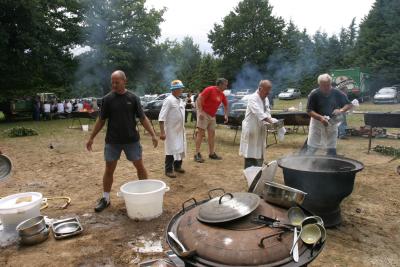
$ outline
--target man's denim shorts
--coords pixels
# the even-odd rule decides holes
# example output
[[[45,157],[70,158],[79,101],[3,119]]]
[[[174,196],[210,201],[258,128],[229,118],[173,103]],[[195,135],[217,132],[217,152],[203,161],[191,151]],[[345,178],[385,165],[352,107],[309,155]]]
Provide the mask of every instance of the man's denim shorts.
[[[121,152],[124,151],[126,158],[130,161],[136,161],[141,159],[142,157],[142,147],[139,141],[137,142],[126,144],[105,144],[104,153],[104,158],[106,162],[112,161],[116,161],[120,159]]]

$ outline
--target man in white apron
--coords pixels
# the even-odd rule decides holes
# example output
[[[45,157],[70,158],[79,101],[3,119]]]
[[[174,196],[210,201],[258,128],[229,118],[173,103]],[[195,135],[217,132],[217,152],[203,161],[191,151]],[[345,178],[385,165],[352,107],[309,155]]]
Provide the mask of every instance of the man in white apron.
[[[270,116],[269,101],[267,97],[271,91],[272,85],[270,81],[266,80],[262,80],[259,84],[258,90],[249,97],[244,120],[242,122],[242,128],[239,155],[244,156],[244,167],[245,169],[251,166],[262,166],[264,157],[264,151],[266,144],[266,132],[265,123],[273,123],[274,119]]]
[[[186,172],[182,168],[182,161],[186,153],[186,140],[184,123],[185,117],[185,102],[180,97],[184,87],[183,83],[179,80],[172,81],[170,86],[171,94],[164,101],[159,116],[160,132],[160,139],[165,141],[165,175],[171,178],[176,178],[175,172],[182,173]]]
[[[318,77],[319,88],[313,90],[309,96],[307,106],[307,111],[311,118],[310,122],[307,146],[307,154],[312,155],[319,149],[326,149],[328,155],[336,156],[336,149],[339,123],[336,122],[333,118],[341,115],[349,110],[353,107],[351,103],[345,95],[337,89],[332,88],[332,78],[327,74],[323,74]]]

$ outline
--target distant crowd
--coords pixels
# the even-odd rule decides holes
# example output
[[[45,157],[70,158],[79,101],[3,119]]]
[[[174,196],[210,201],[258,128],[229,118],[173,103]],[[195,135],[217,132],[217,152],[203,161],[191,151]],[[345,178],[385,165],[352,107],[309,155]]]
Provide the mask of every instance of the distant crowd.
[[[70,99],[65,100],[55,99],[48,101],[41,102],[39,98],[37,98],[34,103],[33,119],[37,121],[41,119],[46,120],[50,120],[54,118],[69,118],[73,112],[91,112],[98,111],[99,107],[96,98],[90,99],[76,99],[68,100]]]

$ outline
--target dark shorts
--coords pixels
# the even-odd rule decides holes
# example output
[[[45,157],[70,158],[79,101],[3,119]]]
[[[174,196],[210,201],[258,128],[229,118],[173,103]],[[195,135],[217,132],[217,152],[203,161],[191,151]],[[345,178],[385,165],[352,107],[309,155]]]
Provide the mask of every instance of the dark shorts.
[[[135,143],[123,144],[105,144],[104,153],[104,158],[106,162],[112,161],[116,161],[120,159],[121,152],[124,151],[126,157],[129,161],[133,161],[140,160],[142,157],[142,147],[140,143],[141,142],[133,142]]]

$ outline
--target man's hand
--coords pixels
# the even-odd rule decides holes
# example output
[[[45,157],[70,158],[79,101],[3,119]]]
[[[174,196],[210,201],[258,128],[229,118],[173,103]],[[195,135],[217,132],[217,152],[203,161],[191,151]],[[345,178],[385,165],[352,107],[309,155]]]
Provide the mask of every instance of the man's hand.
[[[320,121],[323,125],[327,127],[329,124],[329,122],[325,117],[321,116]]]
[[[228,122],[228,115],[224,115],[224,123],[227,124]]]
[[[161,133],[160,136],[160,140],[165,140],[166,138],[166,137],[165,133]]]
[[[152,140],[153,146],[155,149],[158,145],[158,140],[156,136],[154,136],[156,135],[152,136]]]
[[[343,113],[344,112],[340,109],[335,109],[332,114],[336,116],[337,115],[339,115]]]
[[[91,138],[87,141],[86,146],[86,147],[88,151],[92,151],[93,138],[92,140]]]

